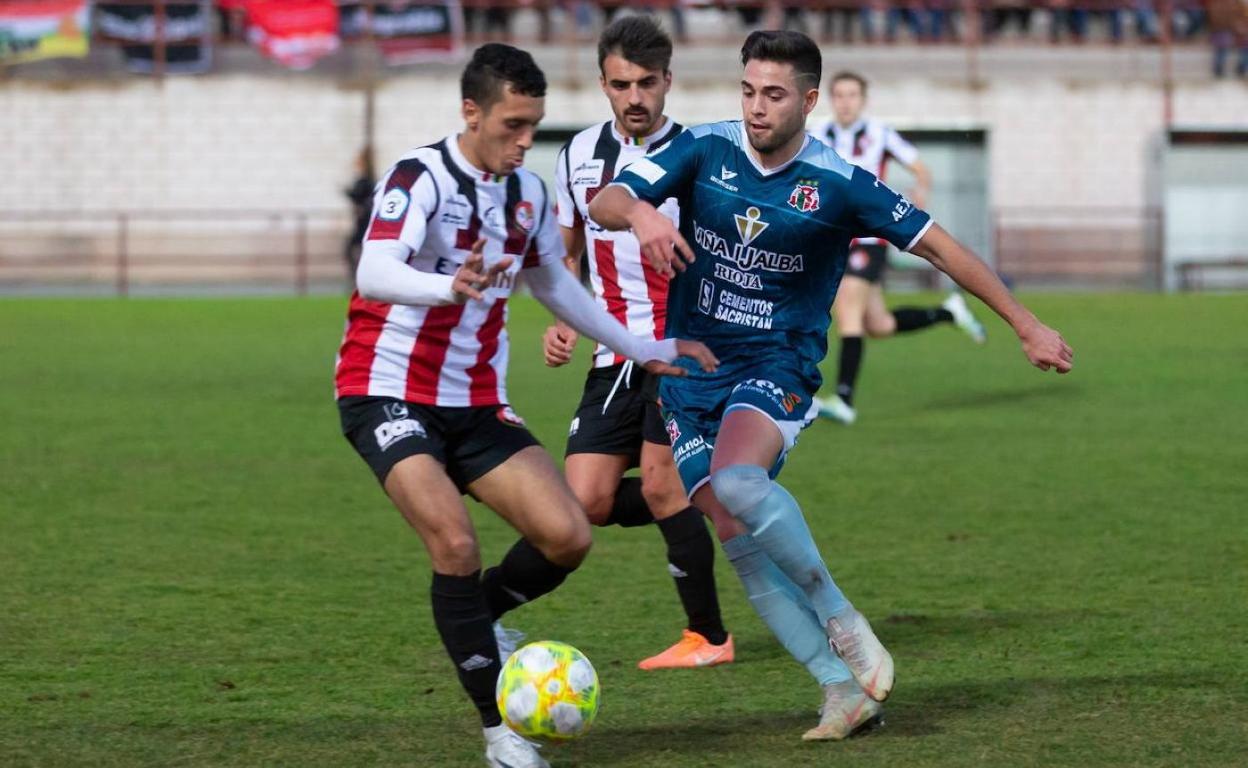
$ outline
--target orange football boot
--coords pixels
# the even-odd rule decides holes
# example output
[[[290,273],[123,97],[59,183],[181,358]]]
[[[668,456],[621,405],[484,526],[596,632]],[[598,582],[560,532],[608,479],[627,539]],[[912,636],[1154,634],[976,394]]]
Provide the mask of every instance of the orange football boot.
[[[682,633],[682,640],[659,654],[638,662],[638,669],[645,670],[705,667],[728,663],[734,661],[734,647],[732,635],[728,635],[727,640],[721,645],[713,645],[699,633],[686,629]]]

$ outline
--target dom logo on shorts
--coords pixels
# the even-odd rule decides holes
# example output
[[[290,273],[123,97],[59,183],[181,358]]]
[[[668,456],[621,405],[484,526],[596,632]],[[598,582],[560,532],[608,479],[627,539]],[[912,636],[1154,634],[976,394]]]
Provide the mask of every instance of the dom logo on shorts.
[[[419,421],[411,418],[407,405],[401,402],[384,404],[383,408],[389,420],[375,428],[374,434],[380,449],[384,451],[390,446],[399,441],[410,436],[427,437],[426,431]]]

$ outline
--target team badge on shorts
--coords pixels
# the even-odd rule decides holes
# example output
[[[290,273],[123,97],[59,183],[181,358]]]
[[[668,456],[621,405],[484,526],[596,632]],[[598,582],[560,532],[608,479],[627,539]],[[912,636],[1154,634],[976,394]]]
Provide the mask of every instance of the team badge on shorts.
[[[855,249],[850,253],[849,260],[850,267],[856,271],[862,271],[866,269],[869,263],[870,256],[867,251],[860,249]]]
[[[500,406],[497,411],[497,417],[502,423],[518,427],[525,427],[525,421],[513,410],[511,406],[508,405],[504,406]]]
[[[681,433],[678,425],[675,419],[668,419],[666,422],[666,429],[669,437],[669,441],[674,444],[679,440]]]
[[[792,191],[787,203],[800,212],[806,213],[818,210],[820,206],[820,198],[816,182],[799,182]]]
[[[534,210],[531,202],[527,201],[522,201],[516,204],[514,215],[515,221],[520,229],[527,233],[533,230],[535,223]]]

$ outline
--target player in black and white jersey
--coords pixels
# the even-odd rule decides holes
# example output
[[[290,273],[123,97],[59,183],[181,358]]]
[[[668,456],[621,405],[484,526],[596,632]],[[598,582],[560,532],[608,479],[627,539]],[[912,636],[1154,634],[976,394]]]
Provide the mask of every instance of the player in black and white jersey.
[[[545,110],[546,78],[528,53],[494,42],[477,48],[461,79],[463,130],[407,154],[387,172],[375,191],[372,220],[365,237],[335,377],[343,434],[374,473],[382,488],[425,545],[433,571],[430,598],[435,625],[462,685],[481,717],[487,763],[495,768],[550,768],[534,746],[504,725],[494,698],[502,654],[491,624],[508,612],[554,591],[580,564],[590,546],[590,530],[579,504],[552,461],[509,405],[505,384],[508,355],[507,302],[521,274],[534,297],[564,322],[605,343],[651,373],[684,375],[671,361],[689,354],[713,370],[713,357],[703,345],[673,339],[647,340],[631,334],[592,302],[562,264],[564,250],[545,183],[522,166]],[[497,566],[483,570],[475,529],[462,498],[467,493],[495,512],[521,535]]]
[[[688,621],[678,643],[638,663],[642,670],[712,666],[734,661],[734,642],[723,626],[714,575],[714,546],[701,512],[691,505],[675,469],[667,430],[658,405],[657,379],[601,344],[596,347],[580,403],[569,429],[565,466],[568,482],[594,525],[640,526],[655,523],[666,541],[668,565]],[[628,231],[607,231],[589,218],[588,203],[630,163],[662,148],[683,129],[663,112],[670,83],[671,39],[650,16],[633,16],[616,20],[601,35],[598,52],[602,86],[615,118],[580,132],[560,151],[556,171],[557,216],[566,247],[568,270],[579,275],[581,253],[587,252],[590,283],[596,302],[633,334],[656,341],[665,337],[668,282],[641,253],[636,238]],[[578,335],[560,322],[548,329],[544,339],[545,360],[551,367],[569,363]],[[667,200],[661,210],[675,222],[679,215],[675,200]],[[640,477],[622,477],[632,467],[640,466]]]
[[[887,243],[877,238],[863,237],[851,242],[846,270],[833,309],[841,342],[836,393],[830,398],[816,398],[820,416],[850,425],[857,419],[853,401],[864,349],[862,337],[880,338],[927,328],[939,323],[954,323],[979,344],[986,340],[983,327],[971,312],[960,293],[952,293],[941,305],[933,307],[900,307],[890,311],[885,304],[882,289],[883,276],[887,265]],[[834,116],[819,122],[809,132],[832,147],[842,158],[884,180],[890,160],[898,162],[915,176],[916,186],[908,193],[917,207],[925,208],[931,185],[931,175],[915,147],[885,122],[863,115],[867,92],[867,80],[854,72],[840,72],[832,78],[829,89]]]

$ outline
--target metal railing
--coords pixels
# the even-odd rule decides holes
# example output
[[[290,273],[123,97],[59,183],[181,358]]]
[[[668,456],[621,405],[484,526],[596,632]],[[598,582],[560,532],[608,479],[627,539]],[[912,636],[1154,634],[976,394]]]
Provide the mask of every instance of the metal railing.
[[[342,286],[348,277],[344,254],[351,223],[348,213],[331,210],[206,210],[151,209],[74,212],[43,210],[0,212],[0,289],[12,290],[23,285],[95,287],[110,286],[116,295],[125,296],[145,287],[173,288],[212,284],[236,288],[246,286],[306,294],[313,284]]]

